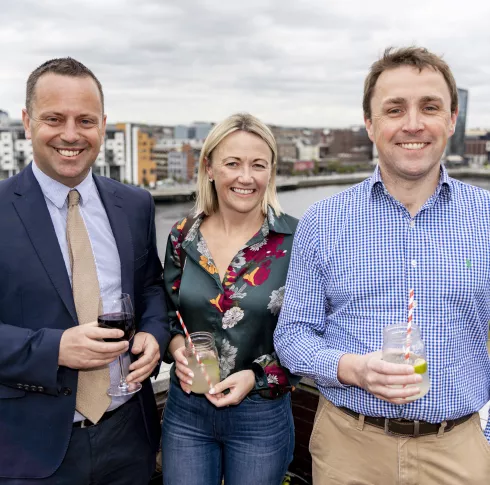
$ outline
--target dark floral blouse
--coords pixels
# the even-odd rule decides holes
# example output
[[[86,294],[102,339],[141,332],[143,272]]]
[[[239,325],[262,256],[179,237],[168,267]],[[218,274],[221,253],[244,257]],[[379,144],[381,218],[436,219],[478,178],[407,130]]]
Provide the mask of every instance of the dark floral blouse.
[[[179,310],[189,332],[206,331],[214,335],[220,360],[220,370],[222,379],[233,373],[247,369],[253,370],[256,377],[255,391],[268,390],[273,397],[299,380],[279,364],[273,345],[273,334],[282,304],[289,261],[297,219],[287,215],[276,216],[270,207],[261,228],[236,255],[230,264],[222,282],[206,243],[199,229],[205,215],[198,216],[184,237],[183,232],[187,219],[180,221],[174,225],[168,238],[164,268],[164,277],[170,322],[172,334],[183,333],[174,311]],[[185,260],[183,272],[180,262]]]

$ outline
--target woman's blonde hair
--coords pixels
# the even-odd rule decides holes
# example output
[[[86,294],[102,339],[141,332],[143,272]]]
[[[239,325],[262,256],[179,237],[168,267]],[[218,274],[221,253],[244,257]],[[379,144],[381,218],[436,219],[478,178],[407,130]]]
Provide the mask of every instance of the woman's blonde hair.
[[[246,113],[238,113],[230,116],[215,126],[207,137],[203,145],[200,155],[197,180],[196,201],[194,212],[196,216],[203,212],[207,215],[215,213],[218,209],[218,199],[215,185],[209,181],[206,169],[206,159],[212,164],[212,155],[214,150],[225,137],[236,131],[244,131],[256,135],[266,142],[272,152],[271,176],[264,197],[262,204],[262,211],[266,216],[268,206],[271,206],[276,215],[280,215],[282,211],[277,196],[275,180],[276,179],[277,159],[277,145],[274,137],[270,129],[256,117]]]

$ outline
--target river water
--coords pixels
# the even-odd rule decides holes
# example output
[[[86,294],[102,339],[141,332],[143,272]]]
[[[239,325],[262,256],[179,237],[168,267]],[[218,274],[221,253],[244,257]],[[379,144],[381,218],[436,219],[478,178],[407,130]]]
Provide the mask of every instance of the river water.
[[[331,196],[349,187],[345,185],[331,185],[318,187],[279,192],[279,199],[282,207],[285,212],[295,217],[300,218],[309,207],[317,201]],[[161,259],[164,258],[166,242],[170,230],[173,224],[178,220],[183,218],[189,213],[193,206],[192,202],[184,203],[158,203],[156,207],[156,213],[155,217],[156,223],[158,251]],[[490,190],[490,180],[465,180],[465,182]]]

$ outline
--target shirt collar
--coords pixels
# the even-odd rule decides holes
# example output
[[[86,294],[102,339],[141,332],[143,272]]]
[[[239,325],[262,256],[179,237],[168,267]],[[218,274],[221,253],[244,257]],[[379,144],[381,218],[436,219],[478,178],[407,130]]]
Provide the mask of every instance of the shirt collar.
[[[379,165],[376,165],[374,172],[370,178],[369,186],[370,190],[370,194],[371,193],[373,189],[378,183],[382,185],[384,187],[380,172]]]
[[[438,191],[449,199],[451,199],[453,188],[452,180],[449,176],[449,175],[445,166],[441,164],[441,173],[438,186]]]
[[[282,215],[277,216],[271,206],[268,206],[267,216],[265,219],[264,224],[267,220],[269,230],[282,234],[293,234],[293,232],[287,223],[286,218]]]
[[[449,199],[451,198],[452,190],[452,184],[451,179],[448,174],[447,170],[443,164],[441,164],[440,171],[440,175],[438,185],[433,195],[443,195]],[[371,197],[376,186],[380,186],[384,191],[386,190],[380,172],[379,165],[377,165],[372,176],[371,177],[369,183],[369,196]]]
[[[284,215],[277,216],[272,208],[268,206],[267,216],[265,217],[264,222],[256,237],[266,237],[271,230],[277,233],[288,235],[293,234],[293,230],[289,226]],[[200,226],[206,216],[203,211],[196,218],[189,229],[185,238],[181,246],[186,249],[194,242],[197,244],[197,238],[196,237]],[[183,222],[184,226],[185,222]]]
[[[45,197],[49,199],[58,209],[62,209],[67,200],[68,194],[72,189],[48,176],[38,167],[34,161],[32,165],[33,174],[38,182]],[[92,175],[92,169],[82,182],[74,188],[80,193],[80,203],[82,206],[88,202],[95,186]]]

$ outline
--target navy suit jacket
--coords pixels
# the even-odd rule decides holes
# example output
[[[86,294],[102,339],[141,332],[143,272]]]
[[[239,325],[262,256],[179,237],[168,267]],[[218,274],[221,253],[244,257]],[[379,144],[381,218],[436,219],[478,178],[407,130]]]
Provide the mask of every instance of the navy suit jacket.
[[[0,183],[0,477],[19,478],[41,478],[50,476],[61,464],[69,444],[75,407],[78,371],[58,365],[59,344],[63,331],[78,324],[69,278],[45,199],[29,164],[21,173]],[[130,294],[135,309],[137,330],[152,333],[159,343],[162,355],[170,340],[162,280],[162,268],[156,249],[153,199],[148,192],[103,177],[93,176],[108,216],[120,256],[122,292]],[[158,446],[160,429],[155,401],[149,379],[137,395],[142,407],[149,441],[155,451]]]

